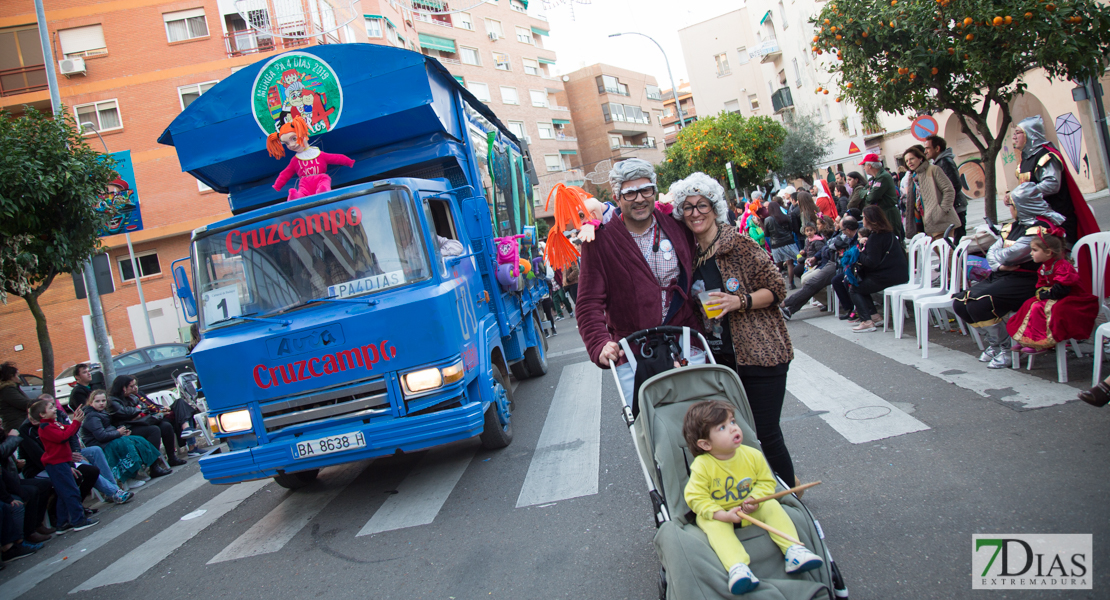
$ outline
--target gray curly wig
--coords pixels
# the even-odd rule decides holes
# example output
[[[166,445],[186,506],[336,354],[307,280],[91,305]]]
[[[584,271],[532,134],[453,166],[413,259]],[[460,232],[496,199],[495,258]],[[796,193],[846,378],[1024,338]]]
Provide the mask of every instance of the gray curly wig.
[[[694,196],[702,196],[711,203],[717,222],[728,223],[728,206],[724,196],[724,189],[719,183],[705,173],[695,172],[684,179],[674,182],[669,189],[674,208],[672,214],[676,220],[682,221],[684,216],[684,205],[687,198]]]
[[[652,184],[656,184],[656,174],[652,165],[643,159],[631,158],[616,163],[609,173],[609,180],[613,192],[614,200],[620,197],[622,184],[628,181],[643,178],[649,178]]]

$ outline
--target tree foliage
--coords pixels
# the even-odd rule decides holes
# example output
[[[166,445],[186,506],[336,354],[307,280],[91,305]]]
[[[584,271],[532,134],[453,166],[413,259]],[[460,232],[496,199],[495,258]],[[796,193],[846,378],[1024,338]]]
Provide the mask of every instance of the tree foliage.
[[[794,122],[787,126],[787,134],[779,150],[782,160],[782,165],[778,172],[789,179],[804,178],[810,180],[817,165],[829,152],[829,147],[833,140],[823,125],[815,115],[803,115],[796,118]]]
[[[66,111],[56,118],[29,107],[24,115],[13,117],[8,112],[0,112],[0,297],[6,301],[8,293],[23,297],[34,316],[42,356],[43,380],[48,394],[53,382],[53,351],[39,298],[57,275],[77,270],[99,245],[98,235],[108,216],[96,210],[99,195],[115,177],[111,161],[85,143],[71,115]]]
[[[723,112],[719,116],[705,118],[688,125],[679,131],[676,142],[667,148],[664,160],[657,168],[660,189],[665,190],[675,181],[695,172],[704,172],[728,187],[726,163],[732,162],[737,187],[751,186],[763,180],[768,169],[778,170],[782,163],[778,150],[786,136],[786,130],[779,122],[764,116],[746,118],[738,114]]]
[[[1022,77],[1031,69],[1042,68],[1051,79],[1084,81],[1101,75],[1110,47],[1110,8],[1093,0],[836,0],[828,3],[812,21],[820,28],[813,40],[813,52],[835,55],[831,70],[840,76],[839,100],[851,100],[864,114],[954,111],[964,132],[980,152],[986,176],[988,199],[995,196],[995,161],[1011,122],[1010,101],[1028,87]],[[986,118],[994,106],[1002,117],[997,129],[991,127]],[[994,202],[986,202],[987,216],[994,218]]]

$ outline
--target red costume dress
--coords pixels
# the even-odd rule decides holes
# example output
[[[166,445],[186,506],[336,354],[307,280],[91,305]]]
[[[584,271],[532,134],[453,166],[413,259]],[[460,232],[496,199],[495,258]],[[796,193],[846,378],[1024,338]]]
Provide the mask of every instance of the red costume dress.
[[[325,153],[314,147],[309,148],[296,154],[287,167],[281,171],[274,184],[274,189],[280,191],[289,180],[295,175],[299,177],[298,187],[289,190],[288,200],[294,200],[302,197],[324,192],[331,190],[331,178],[327,173],[328,165],[339,165],[350,167],[354,164],[353,160],[341,154]]]
[[[1038,349],[1051,349],[1059,342],[1071,339],[1082,340],[1090,337],[1099,311],[1097,298],[1086,290],[1075,267],[1066,259],[1058,258],[1040,265],[1038,271],[1037,292],[1034,297],[1026,300],[1018,312],[1007,321],[1008,334],[1019,344]]]

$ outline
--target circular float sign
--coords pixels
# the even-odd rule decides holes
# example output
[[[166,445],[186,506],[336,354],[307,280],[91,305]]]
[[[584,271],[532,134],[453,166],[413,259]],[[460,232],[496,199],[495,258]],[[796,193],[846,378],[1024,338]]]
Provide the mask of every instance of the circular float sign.
[[[266,135],[276,132],[286,123],[299,115],[306,122],[310,135],[318,135],[336,128],[341,115],[343,102],[342,88],[335,71],[327,62],[316,56],[305,52],[291,52],[276,57],[265,64],[259,72],[251,89],[252,112],[258,125]]]
[[[934,117],[928,115],[924,115],[916,118],[911,125],[911,135],[916,139],[923,142],[929,137],[937,134],[939,127],[938,123]]]

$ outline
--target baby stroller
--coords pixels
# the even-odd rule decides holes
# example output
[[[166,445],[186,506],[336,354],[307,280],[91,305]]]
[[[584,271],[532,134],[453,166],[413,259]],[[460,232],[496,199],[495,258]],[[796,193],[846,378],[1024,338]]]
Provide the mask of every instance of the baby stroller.
[[[723,400],[735,406],[735,417],[744,434],[744,444],[760,450],[750,406],[739,378],[733,370],[715,364],[711,354],[706,357],[710,364],[673,367],[674,362],[685,365],[690,356],[690,329],[665,326],[636,332],[619,342],[640,382],[645,375],[639,363],[665,364],[671,367],[649,377],[634,393],[640,409],[635,417],[631,406],[623,406],[624,419],[632,436],[647,484],[657,527],[654,543],[661,565],[659,576],[660,599],[724,599],[737,598],[728,589],[726,572],[683,498],[693,457],[681,433],[686,409],[701,400]],[[822,530],[807,507],[793,494],[778,500],[795,525],[800,539],[812,552],[826,559],[823,568],[787,576],[782,553],[764,530],[752,525],[735,529],[751,559],[750,567],[761,583],[743,597],[753,600],[795,600],[848,598],[848,591],[825,543]],[[789,489],[780,478],[775,491]],[[618,392],[624,402],[624,393],[617,379]],[[668,360],[660,361],[660,351],[668,355]],[[704,338],[698,334],[704,348],[709,348]]]

